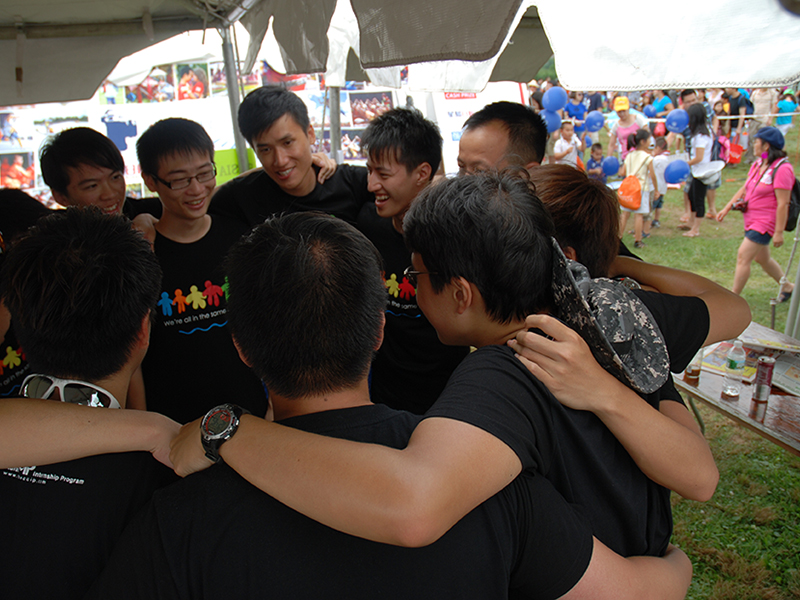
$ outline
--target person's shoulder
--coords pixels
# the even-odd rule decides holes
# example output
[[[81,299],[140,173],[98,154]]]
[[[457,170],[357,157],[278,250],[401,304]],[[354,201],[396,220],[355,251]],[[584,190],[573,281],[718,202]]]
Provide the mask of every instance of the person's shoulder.
[[[333,177],[338,176],[347,178],[350,177],[366,177],[367,173],[367,168],[364,166],[348,164],[349,163],[343,163],[338,165]]]
[[[242,190],[240,189],[256,186],[268,186],[275,182],[261,169],[259,168],[240,175],[228,181],[219,187],[215,195],[225,190]]]
[[[787,158],[777,169],[776,178],[776,184],[778,178],[780,178],[780,182],[787,185],[787,189],[791,189],[793,187],[795,178],[795,170]]]
[[[158,197],[148,197],[139,199],[126,197],[123,204],[123,214],[128,218],[132,219],[140,214],[149,214],[160,219],[163,210],[162,203]]]

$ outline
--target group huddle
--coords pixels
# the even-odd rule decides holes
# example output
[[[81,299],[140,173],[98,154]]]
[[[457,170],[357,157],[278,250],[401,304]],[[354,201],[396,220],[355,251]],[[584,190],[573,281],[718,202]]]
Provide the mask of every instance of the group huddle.
[[[216,189],[213,144],[201,125],[181,118],[155,123],[136,143],[144,181],[161,205],[124,199],[123,165],[98,133],[82,128],[62,132],[42,153],[43,172],[59,203],[71,207],[22,226],[3,254],[2,293],[12,332],[23,349],[29,372],[17,398],[0,400],[0,416],[10,433],[0,440],[0,503],[10,522],[0,568],[9,598],[373,598],[683,598],[693,571],[686,555],[672,544],[670,490],[697,501],[711,498],[719,476],[708,446],[671,382],[702,345],[737,336],[750,323],[749,307],[740,297],[697,275],[641,262],[619,246],[617,197],[605,185],[568,165],[539,166],[547,144],[547,128],[532,108],[508,102],[492,103],[466,120],[461,138],[456,179],[438,178],[443,142],[437,126],[412,109],[392,108],[371,121],[360,141],[368,167],[336,166],[332,174],[313,164],[314,131],[302,100],[282,88],[264,87],[249,93],[239,108],[239,127],[263,166]]]

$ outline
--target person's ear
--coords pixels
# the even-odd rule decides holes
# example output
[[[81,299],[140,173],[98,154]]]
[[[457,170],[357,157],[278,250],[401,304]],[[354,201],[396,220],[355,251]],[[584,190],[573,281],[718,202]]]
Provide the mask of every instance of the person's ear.
[[[381,311],[380,315],[381,325],[380,329],[374,350],[377,352],[380,348],[384,339],[384,331],[386,319],[385,318],[385,312]]]
[[[415,183],[418,187],[423,187],[429,183],[431,179],[432,171],[430,164],[425,161],[416,168],[417,174],[416,172]]]
[[[458,314],[463,314],[473,305],[476,299],[472,284],[463,277],[455,277],[450,282],[451,288],[450,292],[454,302],[455,309]]]
[[[155,179],[150,174],[142,173],[142,177],[149,191],[157,193],[157,183]]]
[[[567,246],[562,248],[563,254],[564,252],[565,257],[571,260],[578,261],[576,252],[573,247],[569,246]]]
[[[310,145],[315,143],[316,140],[316,136],[315,131],[313,125],[309,124],[307,131],[307,135],[308,139]]]
[[[75,205],[75,203],[71,201],[66,195],[60,192],[51,189],[51,193],[54,200],[61,206],[65,208]]]
[[[150,336],[152,319],[151,314],[152,311],[148,311],[142,321],[139,332],[137,334],[137,344],[141,347],[149,347]]]
[[[239,345],[235,337],[232,335],[232,340],[242,362],[248,367],[252,367],[252,366],[248,359]]]
[[[538,161],[530,161],[529,163],[525,164],[525,169],[530,173],[532,173],[532,171],[540,166],[540,162]]]

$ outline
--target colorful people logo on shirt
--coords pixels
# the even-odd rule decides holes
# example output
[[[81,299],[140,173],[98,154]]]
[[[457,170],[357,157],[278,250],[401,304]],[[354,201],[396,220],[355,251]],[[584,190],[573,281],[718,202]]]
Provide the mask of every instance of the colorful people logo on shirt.
[[[399,294],[400,285],[397,281],[396,274],[392,274],[388,280],[385,280],[385,286],[387,287],[389,294],[397,298]]]
[[[193,310],[202,309],[206,308],[206,302],[205,297],[202,292],[199,291],[196,285],[192,285],[190,288],[190,294],[186,296],[186,302],[187,304],[191,303]]]

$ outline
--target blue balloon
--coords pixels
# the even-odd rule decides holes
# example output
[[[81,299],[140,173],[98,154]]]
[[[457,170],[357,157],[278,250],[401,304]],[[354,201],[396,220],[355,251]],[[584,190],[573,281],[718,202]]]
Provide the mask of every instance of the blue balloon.
[[[612,156],[604,158],[601,164],[602,168],[604,174],[608,176],[614,176],[619,172],[620,166],[619,160],[615,157]]]
[[[683,160],[674,160],[667,165],[664,175],[665,181],[669,184],[676,184],[684,181],[690,176],[690,168],[687,162]]]
[[[593,144],[594,143],[592,139],[589,135],[585,135],[584,139],[584,143],[585,149],[590,149]]]
[[[560,87],[552,87],[545,92],[542,98],[542,104],[545,110],[555,112],[562,109],[566,106],[568,99],[566,91]]]
[[[656,116],[657,112],[655,107],[652,105],[646,105],[643,110],[644,113],[646,117],[651,118],[657,117]]]
[[[603,126],[605,120],[603,114],[599,111],[595,110],[588,113],[585,122],[586,129],[590,132],[595,132],[600,130]]]
[[[666,127],[668,131],[675,133],[682,133],[687,128],[689,121],[688,113],[682,109],[675,109],[668,114],[666,118]]]
[[[548,132],[549,133],[553,133],[561,127],[561,117],[555,112],[548,110],[543,110],[538,114],[545,120]]]

